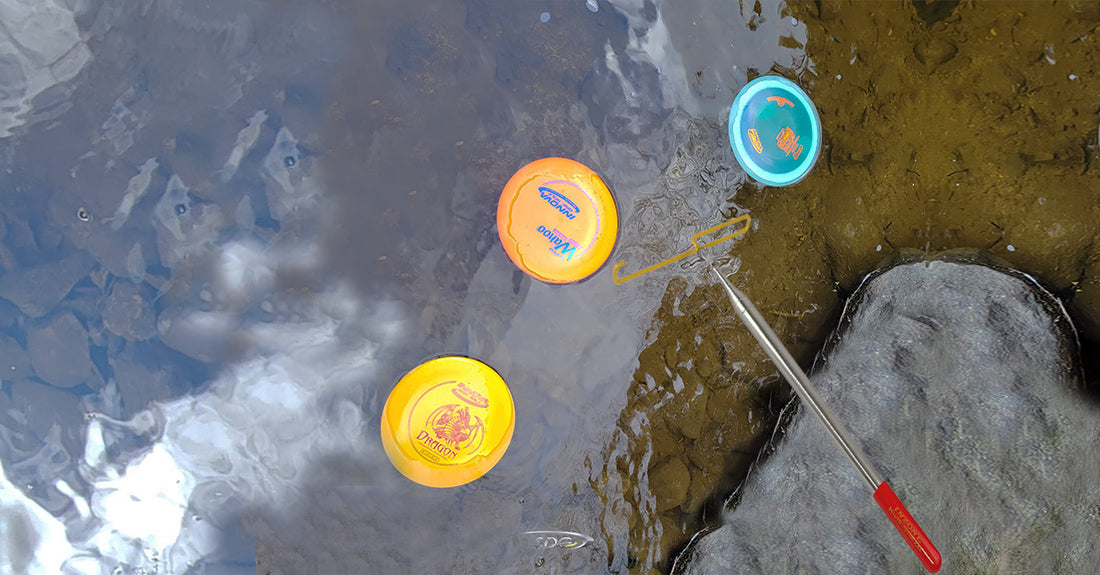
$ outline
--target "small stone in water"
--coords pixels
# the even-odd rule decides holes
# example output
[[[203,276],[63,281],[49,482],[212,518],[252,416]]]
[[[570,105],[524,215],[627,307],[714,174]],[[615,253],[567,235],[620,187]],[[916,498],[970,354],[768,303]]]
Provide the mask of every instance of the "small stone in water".
[[[128,417],[149,406],[150,402],[170,399],[186,393],[188,387],[187,380],[169,366],[163,366],[156,362],[146,365],[135,358],[135,346],[127,345],[123,350],[109,358],[114,377],[124,408],[124,415]]]
[[[60,261],[48,263],[32,268],[16,270],[0,276],[0,296],[12,302],[24,313],[32,317],[41,317],[54,308],[70,291],[75,284],[88,275],[95,263],[93,259],[85,252],[78,252]]]
[[[598,5],[596,1],[594,0],[587,0],[586,5],[589,10],[595,14],[598,10]]]
[[[65,312],[50,320],[28,330],[28,351],[34,370],[41,379],[58,387],[69,388],[86,382],[94,389],[93,366],[89,354],[88,334],[84,327],[72,313]]]
[[[548,22],[550,19],[550,14],[547,12],[543,12],[540,16],[540,20],[543,24],[544,23]]]
[[[666,494],[666,498],[658,502],[658,510],[663,512],[681,505],[685,501],[690,483],[690,473],[687,467],[680,458],[674,457],[665,463],[658,465],[649,475],[651,485],[660,487]]]
[[[126,281],[119,281],[113,286],[109,296],[104,301],[102,318],[105,327],[112,333],[129,340],[140,341],[146,340],[156,335],[155,312],[152,303],[152,293],[134,283]]]
[[[33,380],[18,380],[11,383],[11,394],[13,402],[26,418],[26,430],[21,433],[44,438],[49,434],[51,427],[57,426],[60,430],[74,430],[83,427],[79,399],[76,395],[42,384]],[[60,463],[60,458],[44,463],[47,465]],[[38,464],[40,474],[45,469]]]

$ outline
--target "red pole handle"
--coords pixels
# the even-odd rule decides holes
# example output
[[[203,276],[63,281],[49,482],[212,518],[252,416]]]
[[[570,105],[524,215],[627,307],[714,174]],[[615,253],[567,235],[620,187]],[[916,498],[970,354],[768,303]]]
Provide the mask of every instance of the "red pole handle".
[[[937,573],[942,565],[941,555],[936,548],[886,482],[882,482],[874,493],[874,498],[916,555],[930,573]]]

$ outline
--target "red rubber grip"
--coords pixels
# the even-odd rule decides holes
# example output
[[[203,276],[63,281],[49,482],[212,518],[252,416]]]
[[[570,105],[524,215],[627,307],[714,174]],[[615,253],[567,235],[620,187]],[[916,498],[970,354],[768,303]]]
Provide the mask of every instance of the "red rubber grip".
[[[927,570],[931,573],[937,573],[942,565],[941,555],[936,548],[886,482],[882,482],[874,493],[874,498]]]

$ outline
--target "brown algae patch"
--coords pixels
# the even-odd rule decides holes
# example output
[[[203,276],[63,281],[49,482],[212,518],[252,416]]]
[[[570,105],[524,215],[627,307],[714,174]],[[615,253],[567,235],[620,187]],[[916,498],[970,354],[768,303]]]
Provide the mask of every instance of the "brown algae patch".
[[[832,328],[843,298],[865,275],[900,253],[972,248],[1034,276],[1056,293],[1070,296],[1068,308],[1087,339],[1100,335],[1100,251],[1095,243],[1100,199],[1096,168],[1098,111],[1096,62],[1100,61],[1100,3],[1077,3],[861,3],[828,1],[791,4],[791,14],[809,27],[807,53],[813,65],[796,78],[819,108],[825,140],[821,160],[805,181],[788,188],[759,188],[749,183],[727,192],[759,225],[731,246],[730,255],[741,259],[741,271],[730,279],[750,296],[805,368]],[[656,572],[702,523],[715,521],[714,509],[744,476],[789,392],[752,338],[737,321],[718,286],[705,284],[692,289],[686,281],[671,281],[653,321],[649,345],[642,351],[613,444],[626,451],[607,464],[620,472],[627,487],[645,469],[649,488],[623,489],[631,507],[631,552],[645,571]],[[701,146],[691,151],[730,156],[716,147]],[[714,138],[725,141],[725,126],[716,126]]]
[[[805,187],[821,208],[814,216],[837,281],[848,290],[881,259],[881,252],[910,247],[928,252],[957,248],[980,248],[1037,278],[1055,292],[1080,286],[1080,300],[1096,299],[1100,285],[1085,279],[1098,254],[1094,241],[1100,192],[1096,185],[1097,111],[1095,66],[1100,48],[1095,30],[1100,23],[1100,7],[1094,4],[962,3],[950,12],[928,13],[909,6],[823,2],[819,11],[813,3],[795,5],[794,12],[810,29],[809,52],[818,72],[801,78],[820,111],[827,148],[815,178],[808,178]],[[1098,325],[1093,319],[1081,327],[1095,336]],[[1077,305],[1079,320],[1087,317]]]

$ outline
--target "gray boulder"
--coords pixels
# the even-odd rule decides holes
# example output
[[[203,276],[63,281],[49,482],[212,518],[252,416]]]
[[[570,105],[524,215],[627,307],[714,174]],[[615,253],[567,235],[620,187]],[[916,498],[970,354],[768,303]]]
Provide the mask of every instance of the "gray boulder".
[[[1076,334],[1060,303],[1028,276],[959,259],[901,264],[866,279],[848,304],[839,328],[818,360],[811,380],[942,553],[945,572],[1087,573],[1100,562],[1100,459],[1094,453],[1100,437],[1100,407],[1082,392]],[[860,478],[812,414],[791,404],[784,433],[772,443],[733,498],[720,527],[696,536],[676,562],[673,573],[923,573],[924,569],[877,505]]]

